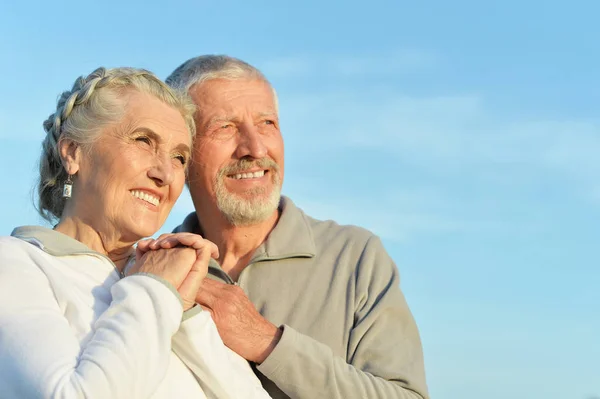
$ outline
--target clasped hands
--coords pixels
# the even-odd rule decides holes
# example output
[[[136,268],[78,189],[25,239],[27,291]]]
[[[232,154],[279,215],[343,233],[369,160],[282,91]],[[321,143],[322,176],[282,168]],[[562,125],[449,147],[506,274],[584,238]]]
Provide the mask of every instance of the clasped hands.
[[[225,345],[249,361],[259,364],[263,362],[276,346],[283,331],[261,316],[240,286],[227,284],[207,278],[209,259],[219,259],[219,251],[216,245],[196,234],[188,233],[161,234],[157,239],[148,239],[138,242],[136,250],[136,264],[127,272],[127,276],[137,272],[144,272],[156,275],[166,280],[176,288],[182,298],[184,310],[189,310],[197,303],[210,314]]]

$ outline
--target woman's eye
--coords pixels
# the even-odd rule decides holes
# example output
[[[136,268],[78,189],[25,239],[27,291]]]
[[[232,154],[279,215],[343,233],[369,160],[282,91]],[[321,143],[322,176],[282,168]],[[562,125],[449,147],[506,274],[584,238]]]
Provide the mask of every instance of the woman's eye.
[[[138,142],[142,142],[146,144],[151,144],[151,141],[149,137],[145,136],[140,136],[135,139]]]
[[[176,159],[180,161],[181,165],[185,165],[187,162],[187,158],[185,156],[181,155],[178,155],[174,157]]]

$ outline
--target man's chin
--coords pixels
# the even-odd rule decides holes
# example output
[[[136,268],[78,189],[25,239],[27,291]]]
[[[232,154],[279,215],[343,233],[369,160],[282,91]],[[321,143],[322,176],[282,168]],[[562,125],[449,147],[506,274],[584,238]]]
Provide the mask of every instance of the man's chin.
[[[231,224],[238,226],[247,226],[263,222],[271,217],[276,211],[279,204],[280,194],[279,192],[268,195],[263,194],[259,195],[247,195],[241,196],[231,193],[218,199],[218,206],[223,215],[228,219]]]
[[[250,206],[260,206],[264,204],[269,203],[271,196],[266,194],[252,195],[241,195],[231,194],[235,201],[239,202],[244,203]]]

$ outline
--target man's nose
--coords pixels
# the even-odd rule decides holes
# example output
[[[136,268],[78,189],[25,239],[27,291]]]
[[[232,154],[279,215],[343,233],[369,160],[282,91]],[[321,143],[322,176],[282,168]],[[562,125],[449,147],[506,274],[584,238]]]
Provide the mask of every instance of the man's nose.
[[[264,136],[262,136],[255,125],[247,123],[240,127],[240,139],[236,152],[237,158],[251,157],[256,159],[260,159],[266,157],[268,152],[266,145],[264,143]]]

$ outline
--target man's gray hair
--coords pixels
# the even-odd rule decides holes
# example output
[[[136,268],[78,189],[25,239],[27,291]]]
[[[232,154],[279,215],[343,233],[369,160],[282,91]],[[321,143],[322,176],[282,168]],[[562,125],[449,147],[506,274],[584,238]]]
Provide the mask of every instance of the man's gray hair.
[[[276,110],[278,109],[278,104],[277,95],[270,83],[260,70],[245,62],[239,59],[225,55],[202,55],[188,60],[175,69],[166,79],[167,84],[178,91],[187,92],[195,85],[211,80],[215,79],[236,80],[240,79],[259,80],[266,82],[272,88]]]

